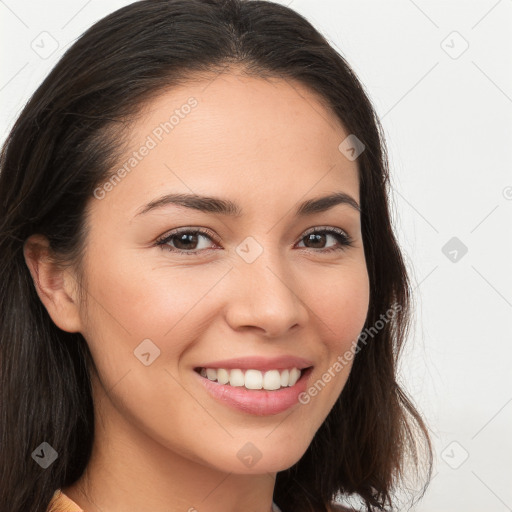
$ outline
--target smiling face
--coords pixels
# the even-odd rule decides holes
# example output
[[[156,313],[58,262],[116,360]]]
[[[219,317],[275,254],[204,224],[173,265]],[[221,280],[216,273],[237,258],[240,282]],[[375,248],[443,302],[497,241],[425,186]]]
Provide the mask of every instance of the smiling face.
[[[114,185],[103,184],[91,200],[89,212],[90,229],[85,260],[88,307],[82,310],[81,329],[97,366],[99,380],[93,380],[96,406],[110,435],[108,443],[122,442],[135,457],[150,453],[165,460],[175,454],[201,465],[231,473],[259,473],[280,471],[293,465],[303,454],[344,387],[351,367],[350,361],[340,369],[334,363],[350,349],[363,328],[369,304],[369,283],[364,253],[359,210],[350,203],[360,204],[357,162],[346,158],[337,147],[349,135],[312,92],[295,82],[250,78],[233,73],[175,88],[150,103],[130,134],[130,148],[116,169],[124,168]],[[288,388],[292,403],[273,410],[260,408],[261,399],[247,399],[254,407],[247,411],[213,397],[204,384],[220,386],[198,374],[197,368],[218,366],[212,362],[250,356],[269,358],[288,356],[307,360],[302,366],[313,366],[295,385]],[[177,204],[158,200],[165,195],[197,195],[223,200]],[[324,383],[305,405],[297,400],[298,389],[308,389],[320,379]],[[304,203],[337,193],[339,198],[325,207],[299,207]],[[226,368],[257,369],[256,364],[222,364]],[[301,364],[287,360],[275,364],[278,370]],[[251,466],[245,456],[262,457]],[[284,391],[251,391],[275,395]],[[231,388],[243,393],[242,387]]]

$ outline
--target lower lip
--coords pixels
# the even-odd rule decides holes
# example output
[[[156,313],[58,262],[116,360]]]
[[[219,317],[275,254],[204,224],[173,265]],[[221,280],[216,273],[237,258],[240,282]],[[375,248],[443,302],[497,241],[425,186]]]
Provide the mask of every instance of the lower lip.
[[[292,386],[270,391],[262,389],[258,390],[249,390],[242,386],[238,387],[234,386],[220,384],[205,377],[201,376],[198,372],[194,371],[195,373],[211,396],[224,404],[247,413],[259,416],[273,415],[285,411],[297,403],[299,395],[306,390],[308,378],[312,370],[312,366],[302,372],[298,381]]]

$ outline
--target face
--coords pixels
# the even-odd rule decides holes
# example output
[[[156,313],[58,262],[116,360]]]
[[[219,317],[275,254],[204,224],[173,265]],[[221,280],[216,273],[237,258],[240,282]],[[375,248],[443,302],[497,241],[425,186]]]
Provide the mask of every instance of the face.
[[[117,180],[100,185],[89,205],[90,228],[84,269],[87,285],[87,308],[80,308],[81,331],[87,341],[98,371],[93,387],[104,421],[110,421],[111,428],[157,444],[164,453],[174,453],[202,465],[234,473],[258,473],[284,470],[299,460],[341,393],[351,369],[351,359],[336,364],[353,345],[364,325],[369,303],[369,285],[358,209],[346,201],[300,214],[296,212],[303,203],[339,192],[360,205],[357,161],[348,160],[337,147],[349,134],[312,92],[293,81],[248,78],[233,72],[202,82],[195,82],[165,93],[150,103],[132,128],[128,151],[119,162]],[[302,367],[300,381],[277,390],[257,390],[213,381],[213,369],[225,368],[234,385],[241,371],[249,386],[258,387],[259,371],[243,372],[260,369],[270,387],[285,376],[274,371]],[[194,206],[156,200],[171,194],[206,196],[224,201]],[[223,209],[229,202],[237,206],[237,215]],[[252,361],[217,362],[254,357]],[[210,368],[205,378],[198,368]],[[226,372],[218,371],[217,378],[221,381]]]

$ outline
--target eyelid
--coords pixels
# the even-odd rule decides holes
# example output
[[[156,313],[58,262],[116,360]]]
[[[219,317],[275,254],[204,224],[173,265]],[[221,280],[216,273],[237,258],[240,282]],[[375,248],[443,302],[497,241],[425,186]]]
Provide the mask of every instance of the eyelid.
[[[208,235],[210,237],[215,241],[218,242],[218,237],[215,232],[208,228],[201,226],[186,226],[178,228],[169,231],[167,234],[162,236],[161,238],[165,238],[171,236],[177,235],[183,232],[187,233],[192,232],[197,232],[200,234]]]

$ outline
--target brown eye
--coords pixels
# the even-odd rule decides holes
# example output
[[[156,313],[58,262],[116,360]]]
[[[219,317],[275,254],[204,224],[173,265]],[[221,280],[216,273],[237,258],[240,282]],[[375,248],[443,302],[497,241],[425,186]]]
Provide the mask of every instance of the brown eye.
[[[161,246],[169,251],[183,254],[198,255],[199,253],[209,249],[208,247],[197,247],[200,243],[201,238],[212,239],[208,232],[199,229],[195,230],[186,229],[178,231],[175,231],[167,235],[163,238],[157,241],[156,245]]]
[[[335,250],[345,250],[347,247],[352,245],[352,241],[348,234],[337,228],[324,229],[322,228],[316,228],[304,236],[301,240],[305,240],[307,244],[312,244],[312,247],[309,246],[306,248],[319,249],[319,252],[329,252]],[[337,240],[339,245],[337,246],[325,248],[323,247],[327,241],[329,236]]]

